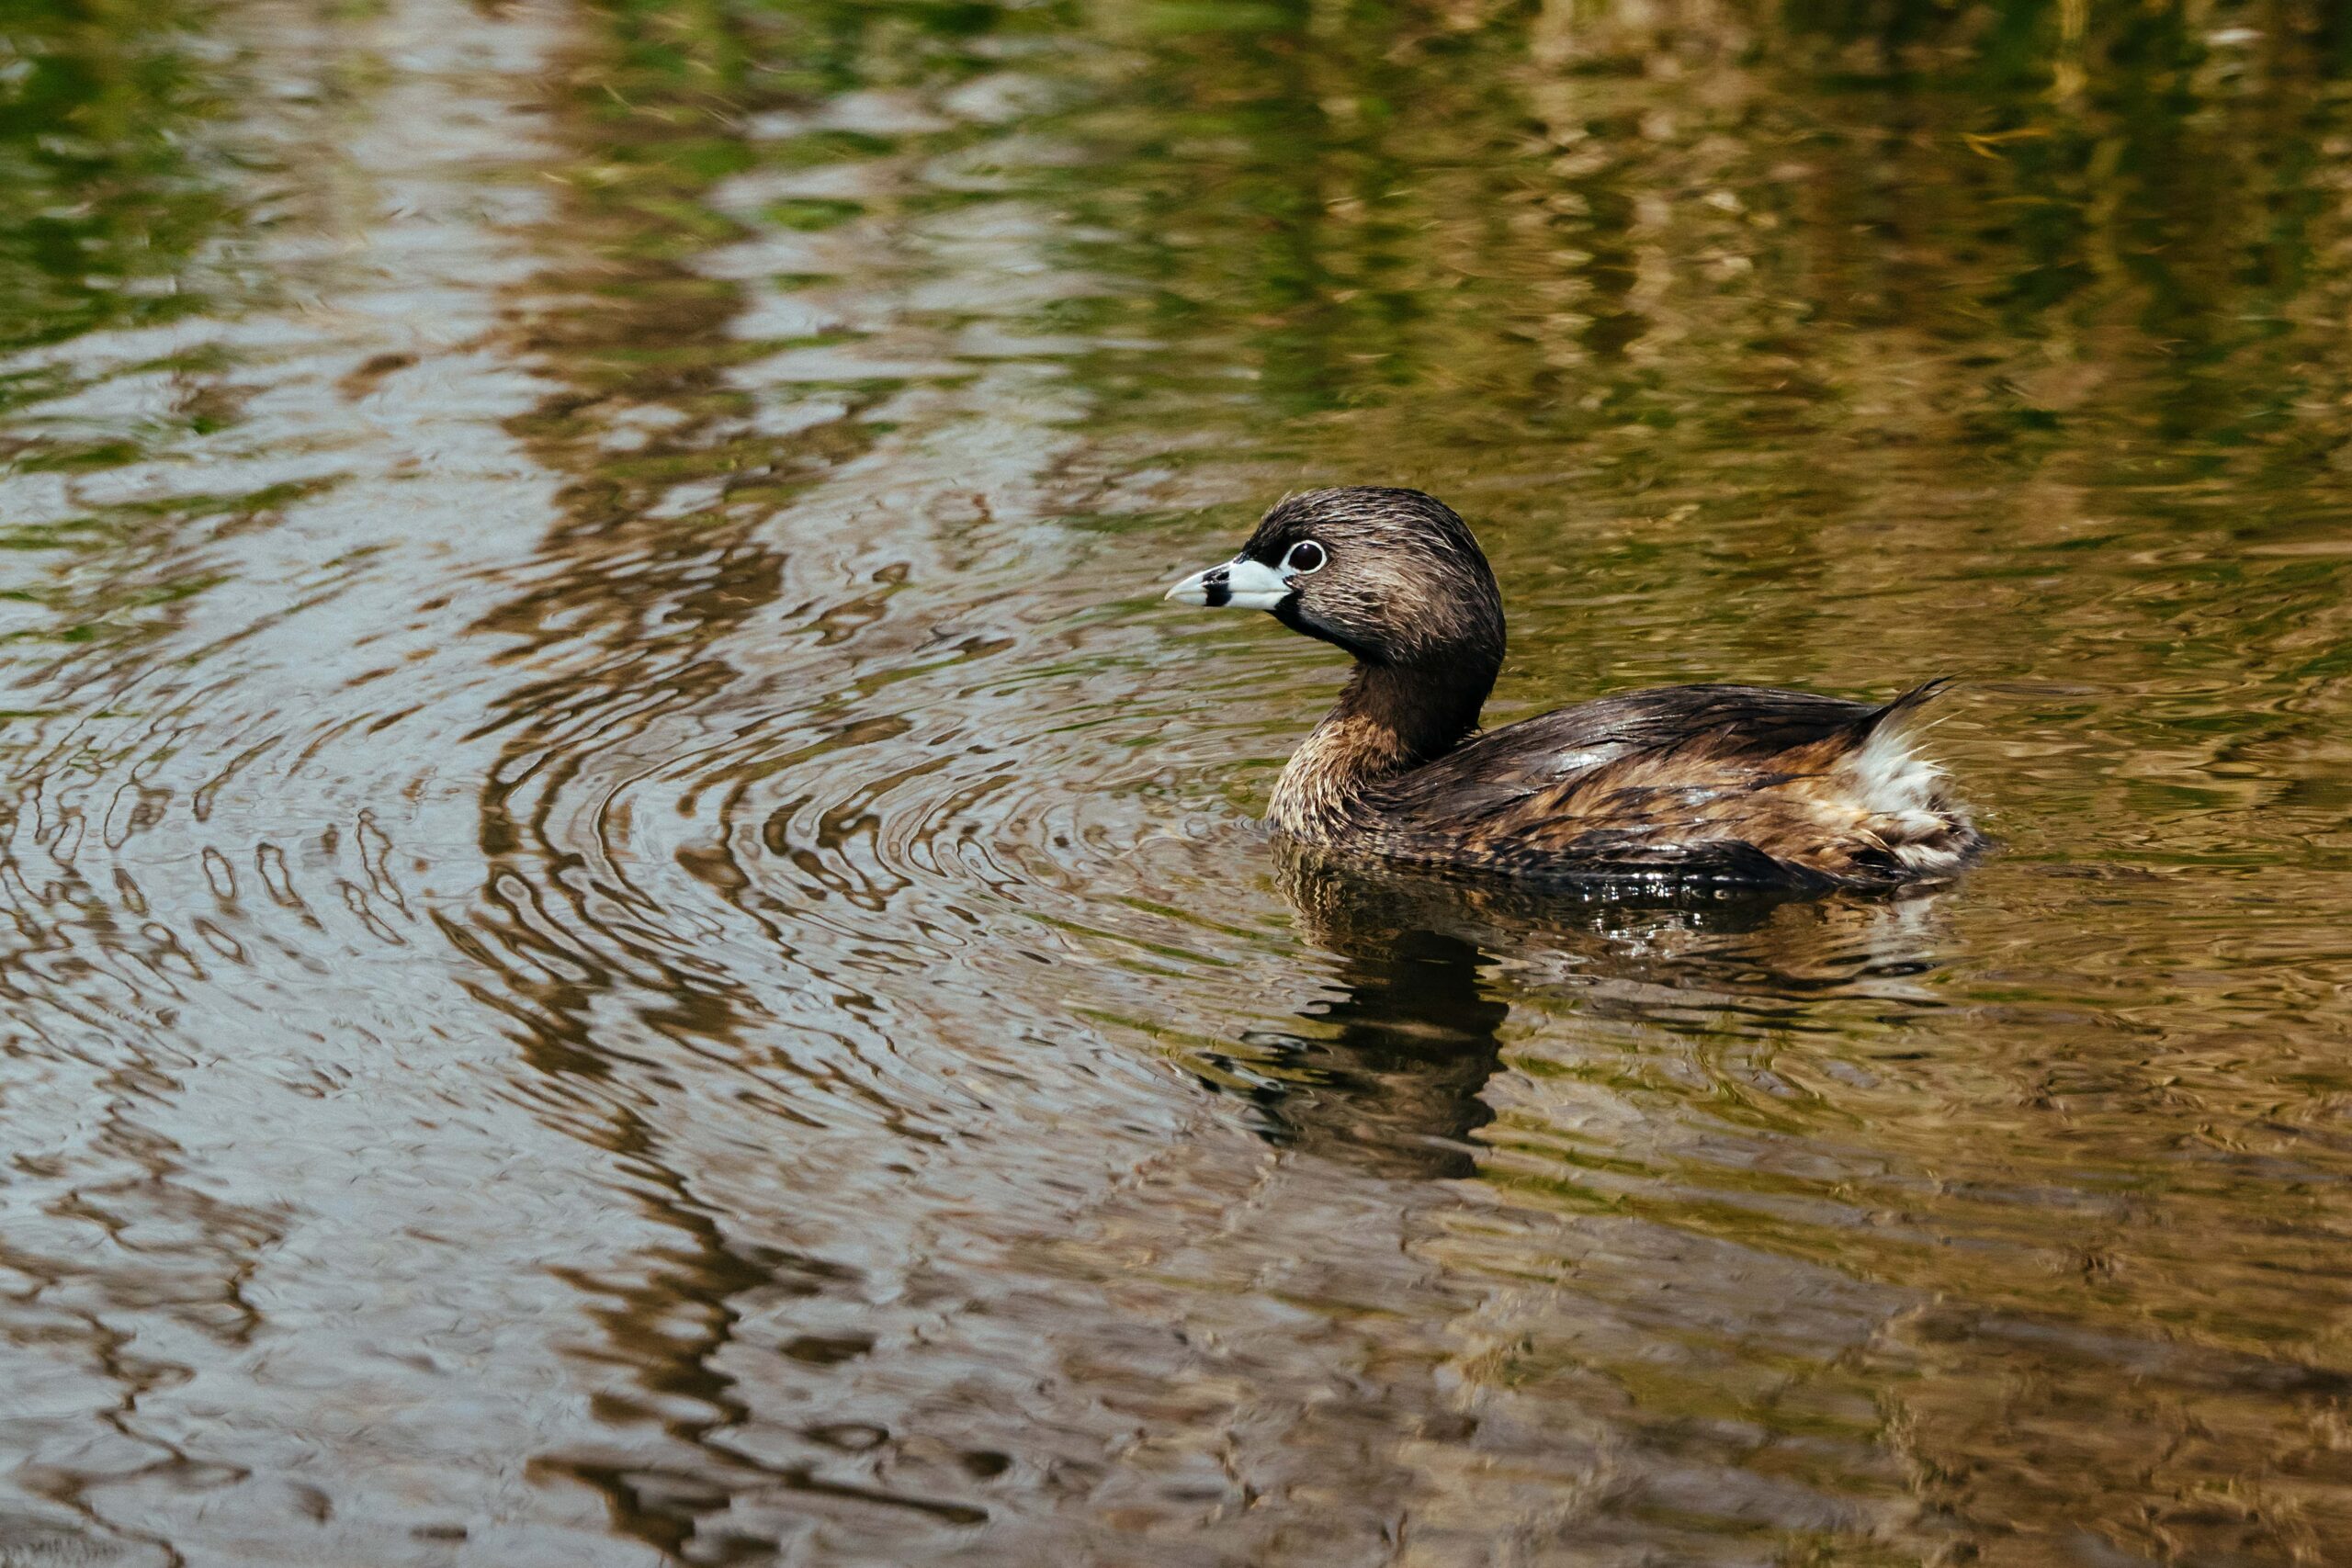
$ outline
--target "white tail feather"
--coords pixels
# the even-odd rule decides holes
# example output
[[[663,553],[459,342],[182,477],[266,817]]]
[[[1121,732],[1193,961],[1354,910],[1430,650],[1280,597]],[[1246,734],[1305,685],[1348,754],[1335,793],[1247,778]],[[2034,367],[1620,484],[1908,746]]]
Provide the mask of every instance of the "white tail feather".
[[[1960,820],[1944,790],[1945,769],[1918,754],[1912,745],[1917,730],[1893,724],[1873,731],[1846,761],[1842,770],[1850,780],[1855,804],[1874,819],[1871,826],[1889,852],[1907,867],[1923,873],[1956,869],[1968,858],[1969,835],[1953,831]]]

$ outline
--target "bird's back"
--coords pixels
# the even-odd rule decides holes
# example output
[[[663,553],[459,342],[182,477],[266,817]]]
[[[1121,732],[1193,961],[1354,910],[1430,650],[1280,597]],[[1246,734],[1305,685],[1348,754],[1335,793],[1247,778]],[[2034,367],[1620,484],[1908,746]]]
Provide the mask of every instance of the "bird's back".
[[[1367,802],[1378,849],[1399,859],[1589,878],[1665,878],[1749,884],[1880,886],[1941,875],[1962,867],[1984,844],[1935,765],[1918,757],[1905,739],[1905,721],[1944,684],[1934,682],[1879,707],[1802,692],[1730,685],[1691,685],[1617,694],[1481,735],[1442,757],[1386,782]]]

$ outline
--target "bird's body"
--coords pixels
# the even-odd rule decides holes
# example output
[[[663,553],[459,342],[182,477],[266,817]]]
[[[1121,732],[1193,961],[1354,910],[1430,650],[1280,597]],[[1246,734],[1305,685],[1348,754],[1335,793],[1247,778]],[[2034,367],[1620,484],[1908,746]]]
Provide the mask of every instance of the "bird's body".
[[[1501,664],[1503,629],[1498,590],[1468,529],[1448,508],[1418,491],[1361,489],[1310,492],[1276,506],[1236,560],[1179,583],[1169,597],[1268,609],[1288,626],[1347,649],[1359,665],[1340,703],[1292,756],[1267,814],[1274,828],[1306,843],[1368,851],[1396,861],[1555,878],[1809,886],[1885,886],[1951,874],[1984,844],[1938,769],[1905,744],[1904,724],[1941,684],[1934,682],[1877,706],[1810,694],[1738,685],[1693,685],[1621,694],[1480,734],[1476,720]]]
[[[1950,801],[1940,773],[1905,745],[1900,721],[1937,688],[1928,685],[1879,707],[1797,692],[1740,686],[1695,685],[1620,694],[1476,736],[1427,761],[1392,773],[1350,769],[1324,747],[1306,747],[1284,772],[1269,815],[1275,827],[1306,842],[1366,848],[1392,859],[1553,876],[1754,884],[1888,885],[1946,874],[1964,864],[1980,845],[1977,835]]]

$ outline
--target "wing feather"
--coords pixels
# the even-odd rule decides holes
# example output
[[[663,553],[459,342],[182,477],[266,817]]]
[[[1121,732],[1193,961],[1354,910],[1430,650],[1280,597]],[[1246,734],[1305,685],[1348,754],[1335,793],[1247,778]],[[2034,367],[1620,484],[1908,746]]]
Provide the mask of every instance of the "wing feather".
[[[1914,756],[1901,739],[1902,723],[1950,684],[1937,680],[1876,706],[1812,694],[1733,685],[1700,685],[1622,694],[1490,732],[1398,781],[1382,800],[1388,852],[1410,859],[1473,858],[1500,869],[1600,876],[1656,876],[1732,882],[1882,883],[1959,864],[1982,842],[1945,790],[1940,771]]]

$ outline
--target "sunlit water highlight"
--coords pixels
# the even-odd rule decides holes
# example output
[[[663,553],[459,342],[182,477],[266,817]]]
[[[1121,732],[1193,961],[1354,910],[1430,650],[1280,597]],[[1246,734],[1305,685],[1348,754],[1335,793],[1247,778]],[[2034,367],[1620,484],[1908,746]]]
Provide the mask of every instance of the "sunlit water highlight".
[[[1759,25],[1743,6],[1297,5],[560,6],[237,1],[97,36],[28,11],[6,141],[5,889],[0,1135],[0,1563],[2313,1563],[2352,1537],[2347,721],[2352,139],[2337,23],[2280,6],[1951,30]],[[1634,683],[1729,677],[1877,694],[1939,672],[1968,682],[1935,739],[2004,847],[1963,885],[1911,899],[1638,908],[1419,882],[1284,853],[1252,825],[1281,755],[1329,700],[1340,671],[1259,617],[1185,615],[1156,599],[1285,488],[1338,479],[1420,483],[1465,511],[1494,555],[1513,619],[1498,718]]]

